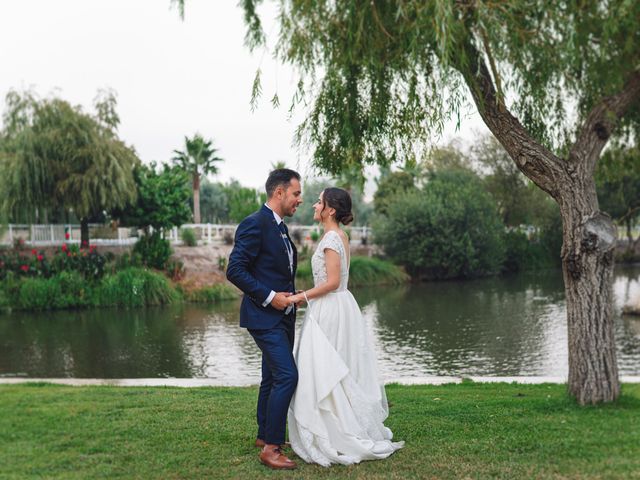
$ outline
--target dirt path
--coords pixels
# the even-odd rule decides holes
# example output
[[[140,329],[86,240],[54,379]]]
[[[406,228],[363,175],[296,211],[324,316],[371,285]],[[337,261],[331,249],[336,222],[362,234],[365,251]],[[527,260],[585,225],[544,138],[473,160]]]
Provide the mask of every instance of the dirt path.
[[[185,267],[185,277],[179,282],[186,290],[191,290],[224,282],[228,283],[225,277],[224,271],[220,268],[220,258],[224,258],[225,265],[232,248],[232,245],[214,245],[212,244],[193,247],[179,246],[173,246],[174,253],[171,257],[182,261]]]

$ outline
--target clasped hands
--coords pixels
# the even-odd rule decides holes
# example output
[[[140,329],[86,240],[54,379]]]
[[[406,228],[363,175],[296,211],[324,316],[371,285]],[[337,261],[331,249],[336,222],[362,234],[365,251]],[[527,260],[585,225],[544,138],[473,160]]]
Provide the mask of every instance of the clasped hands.
[[[298,307],[301,302],[304,301],[304,297],[302,294],[302,290],[298,290],[295,295],[290,292],[277,292],[270,304],[275,308],[279,310],[285,310],[289,305],[294,304]]]

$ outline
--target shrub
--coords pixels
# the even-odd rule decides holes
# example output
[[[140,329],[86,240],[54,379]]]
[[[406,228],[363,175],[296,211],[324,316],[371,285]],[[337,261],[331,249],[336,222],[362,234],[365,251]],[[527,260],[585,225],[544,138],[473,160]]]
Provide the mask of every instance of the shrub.
[[[79,272],[61,272],[51,279],[51,280],[59,283],[60,287],[61,300],[59,308],[70,307],[77,307],[89,305],[91,302],[91,295],[92,291],[91,286],[82,276]]]
[[[551,211],[546,212],[542,220],[538,240],[546,255],[548,262],[555,266],[561,266],[561,250],[563,241],[562,234],[562,219],[558,208],[555,204]]]
[[[145,235],[138,240],[134,246],[133,252],[140,255],[144,265],[160,270],[164,269],[167,262],[172,253],[169,241],[161,237],[160,232],[156,231],[150,235]]]
[[[35,278],[29,278],[22,281],[19,289],[18,298],[18,307],[25,309],[42,310],[50,308],[61,308],[65,306],[60,285],[55,279]]]
[[[320,237],[320,233],[316,230],[312,230],[310,233],[310,237],[313,242],[317,242]]]
[[[498,272],[502,265],[505,251],[504,242],[504,228],[492,198],[483,188],[479,178],[471,172],[458,170],[433,172],[424,188],[395,198],[387,207],[387,215],[379,216],[374,225],[376,240],[393,260],[406,268],[412,275],[434,279],[481,276]]]
[[[181,260],[172,258],[167,261],[166,267],[166,272],[169,277],[174,281],[178,281],[182,279],[185,275],[186,271],[184,264]]]
[[[546,268],[553,268],[558,266],[559,250],[554,254],[549,250],[549,246],[543,243],[538,237],[528,238],[526,234],[517,230],[513,230],[506,233],[505,237],[506,253],[503,270],[507,272],[513,272]]]
[[[115,259],[114,271],[112,273],[132,267],[142,267],[143,265],[142,257],[140,253],[135,253],[135,252],[131,254],[125,253]]]
[[[29,257],[16,252],[11,255],[0,256],[0,278],[4,278],[9,271],[23,277],[38,277],[49,278],[61,272],[68,271],[75,271],[80,273],[88,280],[97,280],[103,276],[107,258],[97,252],[95,245],[85,249],[81,249],[76,245],[70,245],[64,244],[49,262],[43,251],[32,249]]]
[[[79,272],[88,280],[96,280],[103,277],[107,261],[105,257],[99,253],[94,245],[90,245],[88,248],[79,248],[78,245],[71,245],[63,244],[59,251],[55,254],[51,262],[51,266],[52,272],[75,271]],[[46,267],[46,258],[41,264]]]
[[[11,303],[19,308],[24,309],[38,310],[83,307],[91,304],[92,288],[79,272],[64,271],[49,278],[31,278],[23,279],[14,289],[14,299]],[[5,292],[11,292],[12,288],[3,284]]]
[[[13,240],[13,248],[15,251],[19,251],[24,249],[25,245],[25,239],[21,237],[15,237]]]
[[[381,285],[400,284],[409,281],[409,276],[399,267],[389,261],[373,257],[357,256],[352,256],[349,275],[349,286]],[[296,281],[301,284],[296,287],[309,286],[312,282],[312,272],[310,258],[304,261],[299,262],[296,274]]]
[[[526,234],[517,230],[513,230],[506,233],[505,238],[505,248],[506,246],[505,260],[503,266],[504,271],[515,272],[525,269],[525,265],[528,260],[527,256],[530,254],[530,242]]]
[[[191,292],[186,295],[188,301],[202,303],[215,303],[228,300],[233,300],[239,298],[237,293],[231,286],[224,284],[215,284],[217,285],[208,286]]]
[[[406,283],[409,279],[408,275],[399,267],[388,261],[374,257],[354,256],[351,260],[349,279],[349,285],[355,286],[399,284]]]
[[[192,247],[197,245],[197,241],[196,237],[195,232],[193,229],[189,228],[184,228],[181,230],[181,234],[182,240],[184,245]]]
[[[179,300],[179,295],[171,286],[167,278],[159,273],[140,268],[129,268],[112,275],[106,275],[94,296],[94,305],[134,307],[149,305],[169,304]]]

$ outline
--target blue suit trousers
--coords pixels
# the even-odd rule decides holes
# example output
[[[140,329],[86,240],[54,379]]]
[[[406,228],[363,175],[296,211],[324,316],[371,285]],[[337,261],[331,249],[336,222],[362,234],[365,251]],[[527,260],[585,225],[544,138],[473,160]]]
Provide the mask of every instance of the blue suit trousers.
[[[262,353],[262,378],[259,391],[257,410],[258,433],[257,438],[262,439],[268,444],[282,445],[285,441],[286,421],[289,405],[298,381],[298,373],[293,356],[293,351],[295,331],[295,316],[287,315],[275,327],[263,330],[248,329]]]

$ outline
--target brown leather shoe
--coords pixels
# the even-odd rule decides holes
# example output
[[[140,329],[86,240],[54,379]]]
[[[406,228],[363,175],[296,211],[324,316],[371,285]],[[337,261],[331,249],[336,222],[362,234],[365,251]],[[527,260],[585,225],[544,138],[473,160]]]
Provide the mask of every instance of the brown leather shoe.
[[[261,439],[257,438],[255,442],[255,447],[262,448],[266,445],[265,441]],[[291,446],[289,442],[285,442],[285,443],[281,445],[281,448],[290,448]]]
[[[297,467],[296,463],[285,456],[282,452],[281,448],[277,445],[271,445],[267,444],[261,451],[259,455],[260,462],[273,469],[294,469]]]

